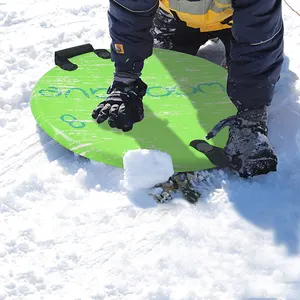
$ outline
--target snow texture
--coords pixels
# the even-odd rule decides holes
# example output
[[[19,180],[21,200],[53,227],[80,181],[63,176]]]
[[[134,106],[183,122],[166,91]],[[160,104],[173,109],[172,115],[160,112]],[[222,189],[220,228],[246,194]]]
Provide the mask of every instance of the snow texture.
[[[124,172],[120,169],[93,162],[78,156],[61,147],[37,127],[29,106],[30,93],[37,80],[53,66],[53,53],[57,50],[90,42],[96,48],[110,47],[106,13],[109,0],[79,0],[75,1],[47,0],[2,0],[0,4],[0,252],[0,300],[218,300],[263,299],[298,300],[300,293],[300,83],[300,18],[284,4],[285,40],[285,60],[270,112],[269,136],[279,158],[278,172],[246,181],[226,171],[203,172],[203,181],[199,187],[203,192],[203,200],[193,206],[179,197],[167,205],[157,205],[145,190],[129,193],[123,185]],[[223,56],[221,44],[209,43],[199,51],[200,55],[221,63]],[[289,0],[299,11],[299,0]]]
[[[157,150],[138,149],[134,150],[127,151],[123,158],[124,174],[124,187],[130,191],[134,191],[139,189],[143,189],[150,188],[157,184],[167,181],[174,173],[171,155]]]

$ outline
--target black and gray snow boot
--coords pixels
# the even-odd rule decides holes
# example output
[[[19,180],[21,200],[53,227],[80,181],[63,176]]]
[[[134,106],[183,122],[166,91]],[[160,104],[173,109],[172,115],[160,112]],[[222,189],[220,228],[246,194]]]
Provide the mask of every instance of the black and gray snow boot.
[[[233,116],[219,122],[212,131],[208,134],[207,139],[214,137],[220,130],[226,126],[230,126],[229,133],[229,138],[226,146],[224,150],[229,159],[231,169],[238,172],[240,176],[245,178],[268,173],[272,171],[276,171],[277,165],[277,158],[267,136],[268,132],[267,123],[268,118],[267,107],[265,106],[260,108],[244,110],[238,112],[236,116]]]

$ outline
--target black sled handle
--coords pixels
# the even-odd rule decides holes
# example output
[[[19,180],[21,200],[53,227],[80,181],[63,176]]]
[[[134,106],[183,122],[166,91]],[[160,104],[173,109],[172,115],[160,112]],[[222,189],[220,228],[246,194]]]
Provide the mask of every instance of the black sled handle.
[[[215,166],[219,168],[223,168],[228,167],[230,163],[229,159],[226,154],[225,155],[224,149],[214,146],[211,145],[204,140],[192,140],[189,145],[198,151],[204,154]]]
[[[93,52],[98,56],[103,59],[107,59],[111,57],[110,52],[105,49],[97,49],[95,50],[91,44],[83,44],[85,45],[81,45],[61,50],[55,52],[55,64],[58,66],[62,69],[68,71],[73,71],[77,69],[78,67],[77,65],[69,61],[70,58],[80,55]]]

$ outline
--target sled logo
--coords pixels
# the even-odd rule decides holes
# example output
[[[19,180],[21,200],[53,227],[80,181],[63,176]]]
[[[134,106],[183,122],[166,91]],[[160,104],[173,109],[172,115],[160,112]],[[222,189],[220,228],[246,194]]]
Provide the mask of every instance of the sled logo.
[[[152,98],[157,98],[177,96],[185,96],[187,97],[195,95],[204,95],[213,91],[221,95],[226,93],[226,89],[221,83],[217,82],[210,82],[208,83],[200,83],[193,85],[189,85],[159,86],[150,86],[147,88],[146,95]],[[81,97],[80,98],[84,97],[87,98],[96,98],[105,99],[107,96],[107,88],[102,87],[96,88],[91,88],[71,87],[66,89],[62,89],[54,86],[50,86],[46,89],[42,89],[37,92],[42,96],[49,98],[54,98],[58,97],[63,96],[68,99],[71,94],[74,98],[74,93]]]

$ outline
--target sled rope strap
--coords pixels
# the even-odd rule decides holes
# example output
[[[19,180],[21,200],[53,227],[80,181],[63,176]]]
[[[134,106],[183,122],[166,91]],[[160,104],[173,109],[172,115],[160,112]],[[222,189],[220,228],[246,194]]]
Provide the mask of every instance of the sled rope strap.
[[[70,61],[69,60],[70,58],[84,54],[93,52],[94,53],[99,57],[103,59],[107,59],[110,58],[110,52],[105,49],[97,49],[95,50],[91,44],[86,44],[82,45],[58,51],[55,52],[55,64],[65,71],[72,71],[77,70],[78,66]]]

